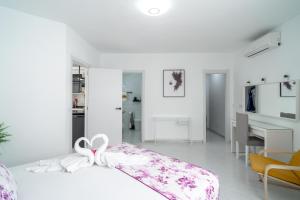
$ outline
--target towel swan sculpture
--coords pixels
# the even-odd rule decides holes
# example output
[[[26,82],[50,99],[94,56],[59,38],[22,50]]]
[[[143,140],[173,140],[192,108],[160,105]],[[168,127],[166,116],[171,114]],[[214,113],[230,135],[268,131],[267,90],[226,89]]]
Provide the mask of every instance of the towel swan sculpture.
[[[73,154],[66,157],[60,160],[46,160],[38,162],[35,166],[28,167],[26,170],[36,173],[48,172],[59,171],[68,172],[72,173],[82,168],[94,166],[95,161],[98,166],[106,166],[110,168],[114,168],[118,165],[142,165],[148,162],[149,158],[139,155],[127,155],[122,152],[106,151],[108,144],[109,138],[104,134],[97,134],[90,140],[84,137],[77,139],[74,145],[74,148],[77,154]],[[103,139],[103,144],[96,149],[93,147],[93,143],[99,139]],[[88,146],[87,148],[80,147],[80,142],[84,141]]]
[[[89,141],[87,138],[83,137],[77,139],[74,145],[74,148],[77,153],[81,155],[86,156],[89,158],[89,166],[91,166],[96,162],[97,165],[102,166],[106,165],[110,167],[110,165],[106,158],[105,157],[104,153],[106,149],[108,146],[109,139],[108,138],[105,134],[97,134]],[[101,139],[103,140],[103,144],[101,145],[96,149],[92,149],[80,147],[79,143],[82,141],[86,142],[91,148],[93,148],[93,144],[97,139]]]

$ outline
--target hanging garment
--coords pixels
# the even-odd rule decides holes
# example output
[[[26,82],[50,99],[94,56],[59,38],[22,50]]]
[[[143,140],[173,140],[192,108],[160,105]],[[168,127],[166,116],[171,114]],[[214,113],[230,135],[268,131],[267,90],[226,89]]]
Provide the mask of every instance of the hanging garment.
[[[257,87],[253,86],[249,89],[248,94],[248,98],[247,111],[250,112],[256,112],[255,101],[255,94],[256,88]]]
[[[129,125],[129,129],[134,130],[135,130],[134,117],[134,113],[132,112],[128,113],[130,114],[130,120]]]

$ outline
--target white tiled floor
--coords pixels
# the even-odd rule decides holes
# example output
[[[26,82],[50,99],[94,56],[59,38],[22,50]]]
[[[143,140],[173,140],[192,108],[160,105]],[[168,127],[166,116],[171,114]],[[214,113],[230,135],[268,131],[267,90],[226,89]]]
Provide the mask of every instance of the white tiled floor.
[[[123,142],[133,144],[140,144],[141,142],[141,131],[139,130],[131,130],[128,128],[124,129],[123,127],[122,140]]]
[[[220,181],[220,200],[263,200],[263,184],[258,181],[258,176],[252,172],[250,167],[246,167],[243,159],[237,160],[230,151],[230,146],[223,141],[225,139],[213,133],[209,133],[207,137],[207,144],[197,143],[192,144],[184,143],[166,143],[168,142],[153,144],[155,143],[146,143],[142,144],[143,147],[189,162],[197,164],[218,174]],[[270,200],[300,200],[300,190],[291,189],[273,184],[269,185]],[[138,140],[130,139],[137,142]]]

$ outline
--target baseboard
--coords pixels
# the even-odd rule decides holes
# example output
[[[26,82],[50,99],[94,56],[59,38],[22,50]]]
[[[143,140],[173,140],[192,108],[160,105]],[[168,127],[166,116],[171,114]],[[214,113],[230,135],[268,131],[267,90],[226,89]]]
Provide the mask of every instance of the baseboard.
[[[204,140],[189,140],[193,143],[204,143]]]

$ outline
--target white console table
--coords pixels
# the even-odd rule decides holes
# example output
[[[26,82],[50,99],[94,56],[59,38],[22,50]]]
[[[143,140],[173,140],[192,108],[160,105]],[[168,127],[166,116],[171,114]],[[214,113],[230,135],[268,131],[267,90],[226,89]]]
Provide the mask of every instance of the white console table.
[[[293,151],[293,130],[289,128],[283,127],[276,125],[262,122],[253,120],[249,120],[250,135],[251,135],[264,139],[265,144],[264,148],[267,149],[289,152]],[[235,148],[236,134],[235,130],[236,126],[236,120],[232,120],[231,127],[231,152],[235,152]],[[240,146],[239,150],[244,150],[245,148]],[[266,152],[264,156],[268,156]]]
[[[152,128],[155,142],[159,139],[157,133],[157,123],[165,121],[174,122],[174,125],[179,126],[186,126],[187,128],[187,140],[191,142],[190,125],[190,117],[186,116],[176,115],[153,115],[152,118],[153,126]],[[167,140],[174,140],[171,138]]]

